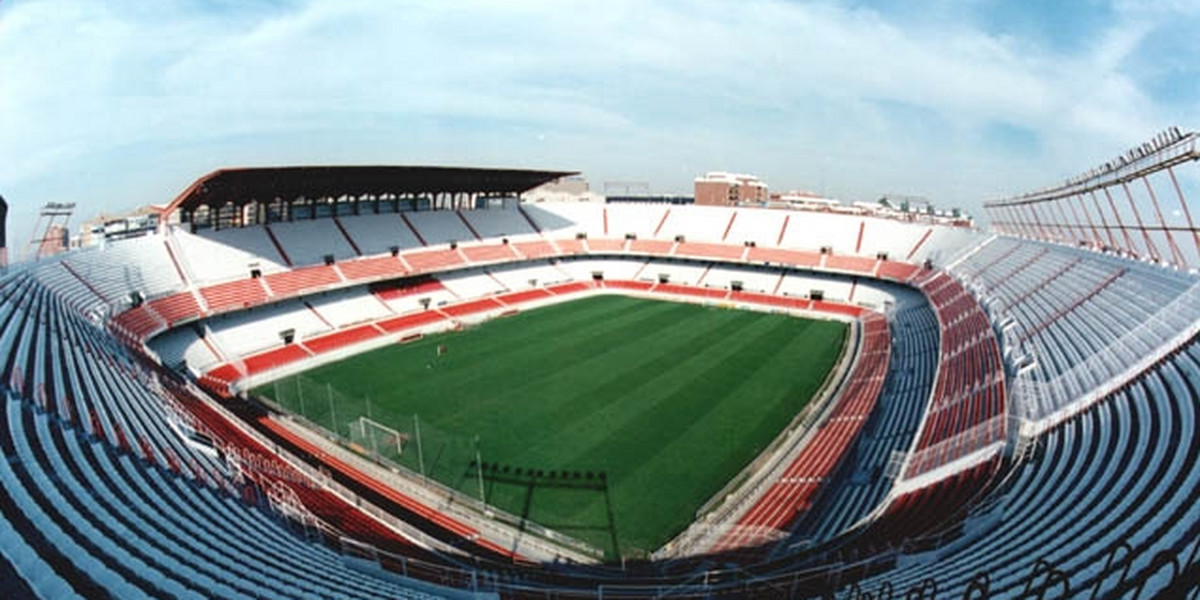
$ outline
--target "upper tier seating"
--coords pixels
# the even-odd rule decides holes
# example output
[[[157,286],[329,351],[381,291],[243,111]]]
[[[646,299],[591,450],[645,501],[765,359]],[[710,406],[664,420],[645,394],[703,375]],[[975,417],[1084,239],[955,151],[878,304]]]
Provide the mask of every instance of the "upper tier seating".
[[[713,207],[684,205],[638,204],[547,203],[535,205],[524,205],[524,209],[537,224],[545,236],[554,239],[572,238],[578,233],[585,233],[591,241],[605,238],[621,240],[629,233],[643,240],[653,238],[672,242],[678,235],[693,243],[719,243],[739,247],[750,241],[763,248],[792,248],[816,251],[828,246],[835,256],[860,256],[874,259],[879,253],[886,253],[891,261],[922,262],[929,258],[939,267],[984,239],[976,232],[961,228],[936,227],[881,218],[813,212],[766,209]]]
[[[605,204],[590,203],[578,203],[528,204],[522,205],[522,209],[533,221],[544,236],[551,239],[574,238],[577,233],[584,233],[592,236],[605,237]]]
[[[268,226],[274,237],[279,243],[293,267],[322,264],[326,255],[332,255],[337,261],[355,258],[358,254],[347,240],[333,219],[315,219],[273,223]],[[312,240],[320,240],[320,244],[314,244]]]
[[[422,272],[439,271],[466,264],[467,258],[459,251],[443,247],[442,249],[410,252],[403,257],[404,262],[410,267],[413,272]]]
[[[364,256],[388,253],[393,246],[405,250],[420,247],[421,243],[398,215],[393,214],[346,216],[337,219]]]
[[[664,227],[671,207],[660,205],[618,204],[607,204],[604,209],[607,228],[607,234],[603,237],[622,238],[630,234],[634,235],[640,239],[654,238],[660,227]]]
[[[514,208],[484,208],[486,209],[460,211],[461,215],[470,225],[474,232],[484,239],[519,238],[523,236],[537,235],[537,233],[521,211]]]
[[[111,303],[118,302],[124,305],[128,303],[130,294],[136,292],[147,298],[178,291],[184,285],[179,273],[166,250],[163,238],[157,235],[147,235],[142,237],[108,242],[107,247],[102,250],[90,250],[71,254],[62,258],[63,265],[86,284],[88,288]]]
[[[193,283],[213,283],[232,279],[248,277],[252,268],[258,268],[263,274],[282,271],[287,268],[287,264],[279,254],[262,227],[237,228],[218,230],[204,230],[199,235],[189,233],[176,226],[170,233],[180,251],[178,259]]]
[[[477,238],[467,227],[456,211],[425,211],[404,213],[404,217],[415,229],[417,233],[426,245],[436,245],[454,242],[463,242],[472,241]]]
[[[841,215],[811,212],[791,214],[779,246],[789,248],[818,249],[822,247],[830,247],[834,254],[855,254],[859,230],[863,220],[859,218],[847,218]]]
[[[310,293],[319,290],[340,285],[342,281],[337,269],[332,266],[314,265],[298,268],[280,273],[275,273],[264,276],[261,280],[274,298],[282,298],[291,297],[306,291]]]
[[[954,262],[955,258],[969,252],[985,239],[983,235],[978,232],[963,228],[932,227],[930,234],[924,242],[910,250],[911,256],[907,258],[899,255],[890,255],[891,260],[905,260],[919,264],[929,259],[935,268],[942,268]]]
[[[1114,258],[1086,250],[998,237],[988,242],[950,269],[977,293],[1001,332],[1001,339],[1008,358],[1017,364],[1025,418],[1036,420],[1046,418],[1100,386],[1192,326],[1200,312],[1200,294],[1193,278],[1161,268]]]
[[[99,330],[66,307],[57,297],[33,278],[21,276],[5,285],[4,311],[0,312],[0,347],[5,350],[8,387],[18,395],[37,402],[42,409],[55,412],[61,419],[86,427],[91,435],[104,438],[114,445],[129,447],[147,443],[160,450],[155,458],[163,468],[171,468],[166,456],[188,454],[186,447],[168,425],[168,412],[162,400],[151,389],[150,383],[123,354],[112,337]]]
[[[185,291],[151,300],[146,304],[153,312],[161,318],[166,325],[173,326],[181,322],[192,320],[200,317],[203,313],[196,295],[192,292]]]
[[[497,263],[510,262],[519,258],[511,245],[503,243],[486,243],[484,244],[472,244],[463,246],[459,248],[459,252],[468,261],[475,264],[484,263]]]
[[[672,240],[677,236],[682,236],[688,241],[721,243],[734,215],[734,209],[722,207],[696,206],[681,210],[672,210],[656,236],[660,239]]]
[[[46,285],[56,290],[65,301],[84,314],[95,307],[106,305],[107,301],[85,283],[65,265],[56,261],[50,261],[32,270],[33,275]]]
[[[754,242],[757,246],[768,247],[778,247],[781,239],[785,224],[790,221],[789,214],[783,211],[739,209],[724,239],[725,244],[741,245],[747,242]]]
[[[328,254],[340,261],[401,251],[456,242],[464,244],[464,251],[410,257],[406,267],[417,272],[443,268],[466,261],[487,262],[524,257],[544,257],[556,252],[575,253],[586,248],[574,235],[585,234],[592,252],[670,253],[704,259],[786,262],[870,273],[882,267],[874,258],[884,252],[893,261],[948,263],[984,238],[972,231],[899,222],[886,219],[781,210],[645,204],[603,205],[599,203],[525,205],[520,208],[410,212],[275,223],[238,229],[206,230],[197,237],[175,226],[170,245],[179,256],[179,269],[189,281],[203,284],[243,277],[254,267],[265,275],[285,268],[320,264]],[[776,247],[799,249],[809,255],[777,255]],[[904,277],[909,271],[886,268],[886,275]],[[377,271],[369,268],[364,272],[354,271],[353,277],[372,277]],[[395,272],[394,265],[385,264],[380,276]],[[815,253],[825,246],[832,252],[825,258]],[[169,253],[157,252],[164,264],[171,261]],[[508,248],[496,243],[503,238],[512,238]],[[478,239],[487,239],[486,248],[476,248]],[[745,249],[744,242],[755,242],[759,248]],[[638,239],[626,242],[626,234]]]

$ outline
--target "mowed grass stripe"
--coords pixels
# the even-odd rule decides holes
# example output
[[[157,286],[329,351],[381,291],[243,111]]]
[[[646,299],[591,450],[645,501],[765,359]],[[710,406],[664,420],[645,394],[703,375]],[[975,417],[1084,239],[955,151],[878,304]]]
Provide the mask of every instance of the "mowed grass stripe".
[[[609,319],[597,327],[574,332],[565,331],[560,335],[507,353],[502,360],[494,360],[484,366],[483,373],[472,375],[476,385],[462,387],[458,393],[480,392],[472,412],[461,414],[453,420],[460,423],[473,422],[480,426],[508,426],[517,428],[529,425],[522,417],[562,422],[545,414],[506,411],[506,407],[523,398],[540,397],[552,402],[561,409],[570,410],[576,403],[570,401],[584,396],[596,383],[619,377],[623,368],[636,368],[637,354],[651,340],[672,337],[671,330],[681,328],[681,305],[661,302],[631,304],[628,313]],[[511,380],[511,384],[502,387],[482,384]],[[670,345],[658,342],[655,351],[669,349]],[[511,441],[523,444],[528,439],[519,436]],[[588,410],[589,406],[576,406],[575,410]],[[511,365],[522,365],[515,371]],[[632,299],[622,298],[623,303]]]
[[[675,509],[669,502],[654,502],[634,509],[625,502],[644,502],[635,491],[655,487],[670,489],[683,498],[710,495],[743,468],[746,456],[736,452],[721,452],[731,444],[737,445],[741,436],[753,442],[755,455],[778,433],[781,419],[785,422],[806,403],[820,381],[795,377],[799,365],[788,365],[790,355],[786,350],[765,360],[749,351],[757,347],[777,348],[798,339],[791,330],[751,313],[733,313],[727,323],[717,331],[720,343],[696,345],[702,350],[688,357],[677,357],[675,363],[655,361],[644,366],[656,375],[638,382],[637,395],[625,395],[621,401],[609,405],[534,446],[531,450],[577,447],[573,455],[611,457],[652,442],[663,448],[654,461],[637,461],[635,456],[620,458],[634,467],[616,472],[610,480],[618,514],[636,515],[621,522],[630,542],[652,545],[656,540],[642,538],[637,532],[650,531],[669,523],[668,529],[685,527],[693,516]],[[731,401],[758,387],[756,377],[771,372],[785,373],[790,381],[804,380],[805,385],[786,384],[768,388],[776,396],[750,405]],[[808,323],[806,335],[825,328],[832,332],[827,342],[836,348],[841,344],[840,326],[822,328],[823,323]],[[604,507],[567,505],[577,519]],[[803,366],[826,370],[833,365],[806,361]],[[698,457],[708,456],[709,464],[692,464]],[[590,437],[576,435],[575,431],[600,432]],[[741,376],[727,376],[731,369]],[[728,326],[738,332],[730,336]]]
[[[410,344],[411,352],[390,352],[386,349],[356,356],[352,359],[309,370],[309,375],[315,378],[335,378],[342,384],[339,388],[348,395],[363,397],[396,397],[397,391],[392,384],[398,381],[405,382],[406,389],[414,389],[423,383],[429,385],[446,385],[440,378],[430,377],[426,370],[436,352],[437,345],[444,342],[454,342],[455,334],[442,337],[432,336]],[[571,305],[559,305],[547,307],[537,312],[540,317],[545,310],[545,318],[530,319],[530,313],[522,313],[507,320],[521,323],[521,328],[506,328],[505,335],[479,335],[468,345],[454,347],[454,353],[448,357],[465,370],[473,370],[488,362],[494,362],[496,354],[516,348],[531,346],[533,340],[555,339],[562,331],[575,330],[583,331],[589,326],[602,325],[611,314],[622,310],[622,306],[579,302]],[[392,373],[391,377],[379,377],[382,372]],[[583,304],[576,310],[569,310],[574,304]]]
[[[759,335],[730,346],[721,365],[741,375],[731,378],[715,368],[693,379],[670,398],[654,407],[639,424],[676,423],[676,430],[664,444],[655,461],[639,464],[616,484],[632,491],[654,486],[675,490],[683,497],[707,499],[741,470],[747,461],[760,453],[788,421],[807,404],[836,360],[844,332],[840,325],[814,322],[799,336],[764,320],[769,327]],[[636,517],[622,524],[637,531],[654,529],[652,525],[674,531],[682,530],[693,520],[694,514],[673,510],[665,504],[650,503],[639,510],[630,510],[621,504],[637,495],[616,493],[619,509]],[[748,351],[752,346],[780,348],[780,352],[764,360]],[[666,540],[642,539],[640,543],[658,546]],[[697,468],[696,460],[707,461],[703,468]],[[739,400],[755,398],[759,401],[744,402]],[[763,385],[768,380],[776,385]]]
[[[508,365],[496,362],[499,354],[520,365],[531,358],[542,358],[546,354],[545,345],[564,338],[561,334],[570,332],[573,339],[585,339],[597,333],[603,333],[627,323],[631,329],[639,322],[661,312],[653,306],[600,303],[580,301],[584,304],[577,313],[572,305],[557,305],[540,309],[535,313],[521,313],[514,317],[508,317],[502,332],[489,331],[470,336],[469,343],[456,344],[455,334],[441,340],[453,345],[448,361],[453,361],[453,366],[471,374],[471,380],[491,378],[498,371],[508,371]],[[553,356],[549,359],[569,360],[570,355]]]
[[[584,359],[594,344],[609,344],[619,339],[634,336],[637,331],[660,327],[673,320],[665,308],[651,305],[636,306],[614,315],[610,306],[599,304],[608,310],[597,311],[589,321],[578,327],[571,318],[559,326],[541,329],[534,342],[514,343],[508,336],[509,332],[520,333],[529,322],[539,323],[541,310],[499,320],[465,332],[430,338],[414,345],[408,355],[417,357],[404,367],[405,395],[421,403],[421,398],[440,397],[438,412],[447,415],[441,424],[476,428],[490,424],[477,419],[487,416],[491,408],[488,404],[501,405],[503,395],[517,396],[515,388],[540,391],[540,397],[571,392],[570,380],[555,388],[541,381]],[[543,310],[555,310],[544,318],[556,323],[567,305],[557,305]],[[447,344],[448,355],[434,359],[437,344]],[[454,377],[440,376],[446,372],[454,372]]]
[[[475,455],[472,440],[478,434],[484,460],[523,468],[606,471],[622,549],[653,550],[691,523],[695,510],[761,451],[808,401],[836,361],[846,329],[845,324],[616,296],[599,296],[556,305],[485,323],[479,327],[373,351],[304,374],[356,400],[337,407],[342,430],[364,410],[362,398],[371,397],[374,418],[410,432],[414,412],[420,415],[429,475],[474,497],[479,485],[465,463]],[[533,521],[562,528],[600,547],[610,546],[603,494],[491,483],[487,485],[489,502],[520,515],[527,508]],[[438,358],[435,349],[444,342],[450,352]],[[411,450],[402,461],[416,467]]]
[[[688,409],[687,403],[673,393],[714,367],[727,354],[720,345],[736,334],[746,335],[754,325],[753,313],[730,313],[719,318],[711,318],[698,325],[688,320],[677,321],[673,331],[661,333],[639,345],[646,353],[624,363],[625,368],[597,374],[603,377],[602,385],[589,389],[580,389],[580,401],[562,408],[581,406],[586,410],[575,410],[579,421],[562,421],[570,427],[532,447],[527,452],[536,452],[540,447],[567,448],[577,444],[582,450],[579,454],[605,456],[595,451],[612,445],[616,440],[639,445],[649,438],[663,435],[677,429],[678,423],[649,419],[658,405],[664,401],[674,400],[678,405],[669,407],[674,412]],[[697,348],[689,354],[676,353],[680,347]],[[590,432],[591,436],[576,435],[575,431]]]
[[[738,322],[725,319],[709,319],[698,323],[682,317],[690,306],[662,302],[671,309],[657,327],[642,330],[639,335],[623,335],[591,358],[555,373],[553,378],[564,383],[569,390],[566,402],[558,402],[545,412],[527,414],[525,419],[515,425],[525,430],[530,427],[559,433],[529,446],[525,439],[522,457],[530,461],[551,460],[571,462],[581,455],[590,456],[591,467],[607,468],[606,461],[593,452],[623,423],[636,419],[644,406],[657,400],[658,394],[653,386],[660,378],[670,385],[678,381],[678,374],[672,375],[689,356],[678,351],[681,347],[698,348],[717,343],[737,332]],[[593,346],[592,352],[606,347],[602,341]],[[748,314],[728,312],[732,317]]]

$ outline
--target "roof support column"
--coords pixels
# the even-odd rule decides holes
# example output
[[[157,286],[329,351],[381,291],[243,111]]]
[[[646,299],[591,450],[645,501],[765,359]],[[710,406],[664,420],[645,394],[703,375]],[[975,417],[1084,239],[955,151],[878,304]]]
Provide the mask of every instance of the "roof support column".
[[[1161,261],[1161,256],[1154,244],[1136,206],[1135,201],[1128,186],[1127,182],[1122,182],[1121,185],[1127,197],[1139,228],[1153,260],[1157,261]]]
[[[1142,180],[1151,199],[1157,217],[1162,228],[1162,231],[1167,241],[1172,254],[1172,259],[1177,266],[1186,267],[1186,262],[1165,220],[1161,210],[1155,193],[1151,185],[1148,177],[1143,176]]]
[[[1138,254],[1137,250],[1123,221],[1120,216],[1108,187],[1103,190],[1114,216],[1115,221],[1121,233],[1126,244],[1125,250],[1129,253]]]
[[[1019,211],[1014,206],[1002,206],[1001,208],[1007,216],[1013,234],[1022,237],[1029,237],[1025,230],[1023,218]]]
[[[1008,233],[1006,229],[1006,224],[993,208],[984,206],[984,209],[988,216],[988,217],[992,224],[993,229],[1000,233]]]
[[[1088,211],[1083,199],[1082,194],[1078,194],[1073,197],[1078,203],[1092,235],[1092,247],[1100,247],[1103,245],[1103,241]],[[1072,210],[1074,213],[1075,209],[1072,204]],[[1078,214],[1076,214],[1076,218],[1079,219]]]
[[[1185,198],[1182,192],[1172,168],[1168,166],[1167,170],[1187,221],[1188,226],[1192,233],[1198,256],[1200,256],[1200,233],[1198,233],[1194,224]]]
[[[1101,220],[1103,230],[1105,233],[1109,241],[1109,248],[1115,249],[1120,247],[1117,244],[1112,230],[1108,224],[1101,204],[1093,189],[1093,191],[1088,192],[1091,198]]]
[[[1077,235],[1077,231],[1070,222],[1061,204],[1065,199],[1060,199],[1051,200],[1050,205],[1057,210],[1060,216],[1058,216],[1060,225],[1059,230],[1065,235],[1064,240],[1068,240],[1074,244],[1080,240]]]
[[[1048,227],[1044,227],[1042,224],[1042,220],[1037,209],[1036,203],[1029,203],[1027,206],[1030,212],[1033,216],[1033,219],[1040,234],[1040,239],[1044,241],[1052,241],[1050,236]]]
[[[1012,220],[1019,235],[1026,238],[1033,239],[1026,217],[1020,207],[1016,206],[1007,206],[1006,209],[1010,214]]]

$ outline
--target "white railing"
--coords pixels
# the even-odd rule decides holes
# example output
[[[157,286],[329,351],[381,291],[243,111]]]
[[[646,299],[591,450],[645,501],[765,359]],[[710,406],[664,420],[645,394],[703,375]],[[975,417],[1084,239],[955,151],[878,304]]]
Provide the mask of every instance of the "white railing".
[[[934,444],[911,453],[903,470],[903,480],[910,480],[974,452],[982,448],[989,447],[998,442],[1007,442],[1007,426],[1010,418],[1006,413],[991,418]]]
[[[953,271],[958,265],[979,252],[997,238],[997,235],[991,234],[979,243],[961,250],[952,256],[942,268],[947,271]]]
[[[1031,376],[1031,371],[1019,373],[1012,387],[1012,395],[1025,412],[1021,415],[1027,419],[1025,435],[1034,435],[1051,428],[1111,394],[1200,333],[1200,281],[1163,306],[1146,320],[1072,368],[1050,381],[1038,381]],[[1096,377],[1111,374],[1097,386],[1091,383]],[[1113,374],[1111,365],[1125,365],[1124,369]]]
[[[935,467],[897,481],[884,501],[880,503],[876,511],[860,520],[860,523],[872,520],[883,513],[892,500],[904,494],[926,487],[983,463],[1004,452],[1007,446],[1007,440],[1001,439],[991,444],[968,446],[969,452],[958,456],[946,459]]]
[[[429,548],[451,554],[460,554],[461,551],[436,539],[389,513],[362,500],[354,491],[334,481],[326,474],[287,452],[281,450],[275,442],[248,425],[219,403],[208,400],[206,394],[190,382],[186,382],[186,389],[193,397],[221,415],[230,425],[258,443],[265,448],[273,450],[274,456],[290,467],[304,475],[310,481],[321,486],[350,503],[404,537],[425,548]]]
[[[578,562],[591,562],[601,558],[602,553],[583,542],[528,521],[504,514],[500,510],[430,479],[423,480],[417,475],[400,466],[385,468],[365,459],[315,431],[316,425],[304,426],[288,422],[298,420],[294,417],[276,420],[318,447],[324,452],[352,464],[376,480],[413,497],[418,501],[452,517],[460,519],[484,533],[484,537],[530,557],[548,561],[565,558]]]

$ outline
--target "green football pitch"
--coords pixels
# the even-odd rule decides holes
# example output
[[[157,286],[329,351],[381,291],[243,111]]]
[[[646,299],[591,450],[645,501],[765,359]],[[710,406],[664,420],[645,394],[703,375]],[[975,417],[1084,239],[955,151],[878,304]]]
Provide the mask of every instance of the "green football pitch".
[[[392,451],[391,458],[469,496],[479,497],[481,480],[486,503],[591,543],[614,557],[614,543],[622,555],[640,555],[660,547],[694,520],[696,510],[760,453],[815,394],[840,356],[847,327],[844,323],[620,296],[597,296],[533,310],[466,329],[364,353],[254,390],[371,451]],[[395,436],[374,430],[363,438],[358,418],[365,415],[408,436],[398,457]],[[477,455],[486,469],[473,466]]]

